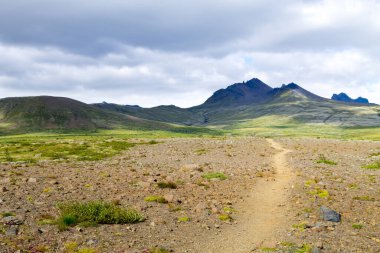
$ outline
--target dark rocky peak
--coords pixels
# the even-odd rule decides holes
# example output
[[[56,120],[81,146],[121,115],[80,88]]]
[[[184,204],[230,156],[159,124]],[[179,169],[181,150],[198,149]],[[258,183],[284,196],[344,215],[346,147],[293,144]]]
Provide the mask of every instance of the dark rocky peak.
[[[203,104],[204,106],[221,105],[227,106],[232,105],[241,105],[248,104],[259,103],[267,99],[268,93],[273,89],[269,86],[260,80],[255,78],[246,82],[238,83],[231,85],[224,89],[221,89],[217,91]]]
[[[330,99],[343,102],[354,103],[363,103],[367,104],[369,103],[368,99],[361,97],[356,98],[358,99],[353,99],[345,93],[342,92],[338,94],[333,94],[332,98]]]

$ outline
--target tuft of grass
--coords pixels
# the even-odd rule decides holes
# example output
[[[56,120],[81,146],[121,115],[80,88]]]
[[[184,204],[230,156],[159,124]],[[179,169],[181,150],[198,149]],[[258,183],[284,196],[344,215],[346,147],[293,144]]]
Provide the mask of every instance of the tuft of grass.
[[[231,207],[227,206],[223,208],[223,211],[228,214],[236,213],[237,211],[237,210]]]
[[[225,180],[229,178],[223,173],[221,172],[208,172],[210,173],[206,173],[202,175],[203,178],[211,180],[209,179],[216,179]]]
[[[177,220],[180,222],[189,222],[191,220],[190,217],[185,216],[183,217],[179,217]]]
[[[149,202],[155,202],[164,204],[167,203],[166,199],[164,197],[160,196],[149,196],[145,198],[144,197],[144,201]]]
[[[361,229],[365,226],[363,224],[355,223],[353,225],[352,223],[352,228],[357,229]]]
[[[311,253],[312,251],[312,246],[308,244],[305,244],[300,247],[301,248],[296,249],[295,253]]]
[[[307,224],[305,223],[301,223],[297,224],[294,224],[293,223],[292,228],[294,228],[300,231],[304,231],[307,227]]]
[[[380,161],[377,161],[377,162],[370,164],[362,166],[362,168],[366,169],[375,170],[380,170]]]
[[[218,216],[219,220],[224,221],[231,221],[232,219],[232,217],[228,214],[222,214]]]
[[[158,181],[157,186],[162,189],[164,188],[175,189],[177,188],[177,184],[173,182],[159,182]]]
[[[207,150],[205,149],[199,149],[194,152],[194,153],[198,155],[203,155],[207,153]]]
[[[311,188],[311,186],[317,184],[317,181],[313,179],[312,179],[305,181],[304,186],[305,184],[305,187]]]
[[[317,188],[317,189],[309,191],[309,194],[317,196],[320,198],[328,198],[329,196],[329,192],[327,190],[323,189],[321,189]]]
[[[365,201],[375,201],[375,198],[374,197],[366,196],[357,196],[353,198],[354,200]]]
[[[96,253],[97,251],[96,249],[92,248],[79,248],[79,247],[78,243],[74,242],[69,242],[64,245],[64,252],[67,253]]]
[[[369,157],[373,157],[380,156],[380,152],[375,152],[377,153],[371,153],[369,156]]]
[[[330,160],[327,159],[324,155],[320,155],[318,161],[317,159],[316,163],[321,163],[331,165],[337,165],[337,162]]]
[[[125,209],[120,207],[113,204],[100,201],[91,201],[86,203],[74,202],[61,203],[57,205],[57,206],[60,211],[60,216],[57,221],[58,228],[62,231],[68,229],[68,227],[73,226],[79,224],[119,224],[134,223],[143,221],[144,217],[138,212],[132,209]]]
[[[11,212],[5,212],[0,215],[3,217],[15,216],[15,214]]]

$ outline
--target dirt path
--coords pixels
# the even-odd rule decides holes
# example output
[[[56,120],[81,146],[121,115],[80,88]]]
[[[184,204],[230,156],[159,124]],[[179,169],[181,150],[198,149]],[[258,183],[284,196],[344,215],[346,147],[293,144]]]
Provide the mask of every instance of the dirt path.
[[[237,217],[238,224],[237,224],[210,239],[203,248],[201,252],[230,253],[241,253],[254,252],[259,248],[273,246],[280,240],[278,236],[289,227],[289,221],[287,217],[290,207],[288,202],[287,202],[293,176],[291,169],[286,164],[286,155],[291,151],[284,148],[278,143],[271,139],[268,139],[269,144],[280,152],[273,156],[272,164],[275,168],[277,172],[272,179],[262,178],[258,180],[248,199],[236,208],[240,211]]]

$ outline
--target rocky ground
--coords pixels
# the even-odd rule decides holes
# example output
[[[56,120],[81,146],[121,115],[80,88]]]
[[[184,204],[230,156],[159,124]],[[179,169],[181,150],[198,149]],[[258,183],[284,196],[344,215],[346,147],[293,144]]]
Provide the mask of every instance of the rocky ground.
[[[193,252],[199,243],[238,226],[246,221],[241,219],[245,201],[249,198],[249,194],[259,182],[277,180],[272,158],[278,152],[263,138],[194,138],[190,139],[165,139],[154,145],[138,145],[120,155],[98,162],[70,162],[40,161],[31,167],[20,164],[4,163],[0,165],[0,213],[7,217],[2,218],[0,225],[0,252],[154,252],[154,248],[166,249],[170,252]],[[379,186],[380,170],[364,170],[361,166],[376,161],[379,157],[373,154],[380,152],[380,143],[364,141],[346,141],[303,139],[277,139],[282,146],[293,151],[288,154],[288,165],[295,175],[289,201],[283,213],[288,225],[280,228],[283,232],[273,245],[257,248],[256,251],[328,252],[380,252],[380,190]],[[74,201],[100,200],[111,201],[125,207],[132,207],[140,211],[147,219],[142,223],[122,225],[100,225],[96,227],[73,227],[61,233],[56,226],[44,221],[53,219],[59,215],[56,203]],[[325,221],[319,217],[321,205],[331,208],[341,214],[341,222]],[[221,172],[227,179],[209,179],[202,177],[211,172]],[[146,202],[145,197],[163,196],[167,203]],[[158,188],[159,182],[175,182],[177,189]],[[317,163],[321,155],[337,164]]]

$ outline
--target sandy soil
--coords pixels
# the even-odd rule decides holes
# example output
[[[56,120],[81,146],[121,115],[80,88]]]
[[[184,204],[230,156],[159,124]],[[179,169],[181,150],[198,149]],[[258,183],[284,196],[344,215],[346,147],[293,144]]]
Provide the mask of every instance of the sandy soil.
[[[23,223],[19,225],[17,235],[7,235],[7,226],[0,223],[0,252],[67,252],[67,243],[76,242],[78,249],[90,248],[100,252],[146,252],[153,247],[161,247],[173,252],[258,252],[268,250],[283,252],[285,247],[313,247],[320,252],[380,252],[380,209],[379,188],[380,172],[376,170],[365,170],[361,166],[375,161],[379,157],[369,155],[380,151],[380,142],[303,139],[278,139],[246,138],[201,139],[166,139],[155,145],[139,145],[116,157],[99,162],[74,162],[62,163],[42,161],[35,166],[27,167],[11,164],[0,164],[0,213],[11,212]],[[129,225],[103,225],[87,228],[75,227],[60,233],[55,225],[41,225],[40,220],[48,216],[58,217],[57,203],[64,201],[86,201],[95,199],[118,202],[123,206],[136,208],[147,218],[146,222]],[[320,205],[326,205],[342,214],[342,222],[334,224],[322,221],[319,214]],[[201,176],[209,172],[222,172],[229,178],[225,180],[208,180]],[[153,195],[164,196],[169,200],[168,204],[145,202],[143,198]],[[159,189],[156,182],[172,181],[177,183],[178,189]],[[321,154],[337,162],[337,165],[320,164],[316,162]],[[321,198],[313,193],[317,189],[326,189],[330,195]],[[178,221],[182,217],[189,217],[189,222]],[[361,224],[361,229],[353,228],[353,224]],[[222,222],[219,217],[232,217]]]

